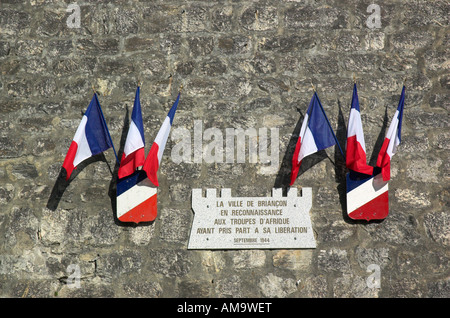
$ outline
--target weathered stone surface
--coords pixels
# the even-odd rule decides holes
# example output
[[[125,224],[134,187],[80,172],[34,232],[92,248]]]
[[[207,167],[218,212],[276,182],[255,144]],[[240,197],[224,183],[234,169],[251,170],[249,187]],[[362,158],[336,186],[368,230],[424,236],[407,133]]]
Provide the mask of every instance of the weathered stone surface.
[[[368,249],[357,247],[355,254],[358,262],[362,269],[366,269],[372,264],[376,264],[382,269],[386,267],[390,263],[391,259],[389,257],[389,248],[373,249]]]
[[[273,266],[278,268],[282,268],[292,270],[307,270],[311,264],[312,258],[312,252],[309,250],[282,250],[278,252],[273,256]]]
[[[374,288],[368,288],[364,278],[357,276],[355,277],[351,275],[345,275],[336,279],[333,296],[340,298],[374,298],[378,296],[378,289]]]
[[[448,298],[450,295],[450,286],[449,281],[448,279],[440,281],[429,283],[428,286],[429,293],[426,297],[437,298]]]
[[[14,197],[14,192],[15,190],[13,185],[11,184],[7,184],[0,186],[0,203],[5,204],[11,201]]]
[[[271,298],[284,298],[295,292],[297,289],[294,279],[285,279],[281,277],[276,276],[270,273],[264,277],[260,280],[258,285],[260,288],[264,297]]]
[[[434,213],[429,213],[425,215],[424,220],[424,224],[428,234],[433,241],[437,243],[445,246],[449,246],[450,242],[450,231],[449,214],[445,212],[432,212]]]
[[[307,6],[294,5],[286,11],[285,20],[286,26],[297,30],[302,29],[306,29],[325,28],[330,29],[343,28],[347,27],[348,13],[341,10],[340,8],[328,6],[321,6],[317,7],[309,5]]]
[[[178,285],[179,293],[180,297],[187,298],[206,298],[210,296],[210,287],[211,283],[209,282],[205,282],[196,280],[194,281],[183,281]]]
[[[328,272],[335,272],[348,273],[350,270],[350,263],[348,258],[347,251],[333,248],[329,250],[320,250],[318,257],[318,265],[321,271]]]
[[[191,218],[189,214],[181,210],[173,209],[161,209],[161,221],[160,238],[165,241],[171,242],[186,243],[189,235],[191,223]]]
[[[239,298],[244,297],[244,296],[241,290],[242,286],[242,279],[239,277],[241,276],[234,275],[218,280],[215,284],[215,293],[216,297],[223,298]]]
[[[408,244],[412,246],[418,245],[423,238],[420,235],[417,229],[418,227],[417,221],[414,216],[410,214],[396,213],[390,209],[390,214],[383,224],[369,224],[366,229],[374,241],[386,241],[392,244],[400,244],[398,243]]]
[[[149,269],[157,273],[159,273],[167,277],[182,277],[186,275],[191,270],[192,263],[189,259],[188,253],[184,250],[151,250],[149,253]]]
[[[96,264],[97,268],[95,269],[97,274],[108,279],[111,278],[115,278],[125,274],[135,273],[135,274],[140,272],[142,267],[142,259],[141,255],[137,252],[133,251],[122,251],[120,252],[113,252],[106,255],[102,255],[97,259]]]
[[[207,251],[202,253],[201,257],[202,261],[201,260],[202,266],[206,267],[208,271],[215,272],[219,272],[224,269],[226,265],[226,261],[224,256],[222,253],[215,251]]]
[[[326,277],[322,276],[314,276],[312,277],[308,277],[305,279],[301,279],[297,281],[298,288],[300,293],[301,297],[312,298],[323,298],[328,297],[327,292],[328,288],[327,285],[327,281]]]
[[[238,269],[247,268],[255,268],[264,266],[266,258],[264,251],[254,250],[241,250],[243,251],[238,251],[234,253],[233,254],[233,266]]]
[[[124,297],[137,298],[158,298],[162,296],[163,291],[159,283],[150,281],[139,281],[135,282],[129,282],[125,283],[123,287],[124,293]],[[184,296],[187,297],[189,296]]]

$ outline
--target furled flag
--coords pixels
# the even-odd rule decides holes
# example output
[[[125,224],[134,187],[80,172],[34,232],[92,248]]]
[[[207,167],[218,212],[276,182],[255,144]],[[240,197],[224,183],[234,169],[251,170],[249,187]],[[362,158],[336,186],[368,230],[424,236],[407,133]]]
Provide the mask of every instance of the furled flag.
[[[157,215],[157,189],[150,181],[147,177],[145,171],[138,170],[130,175],[118,180],[116,191],[116,214],[119,221],[124,222],[131,222],[136,223],[153,221]]]
[[[144,163],[143,169],[147,174],[147,176],[150,180],[155,186],[160,186],[157,177],[157,172],[159,168],[165,147],[170,131],[178,104],[180,97],[180,93],[179,93],[176,100],[171,108],[162,125],[154,141]]]
[[[395,113],[390,125],[379,154],[377,160],[377,167],[381,168],[381,173],[384,181],[390,180],[390,162],[393,156],[396,152],[397,148],[400,143],[401,139],[401,131],[403,111],[404,106],[405,94],[405,86],[403,86],[401,95],[398,107]]]
[[[381,174],[370,176],[351,171],[346,175],[346,188],[347,214],[351,219],[368,221],[373,220],[378,220],[386,218],[389,212],[388,182],[383,180]]]
[[[361,120],[360,109],[357,91],[357,87],[355,82],[354,86],[349,119],[347,130],[346,159],[346,165],[348,169],[368,175],[373,175],[373,167],[367,165],[365,143]]]
[[[347,213],[350,218],[358,220],[378,220],[386,218],[389,212],[388,182],[390,178],[390,160],[400,142],[401,126],[404,101],[405,86],[403,89],[398,108],[387,133],[378,158],[377,168],[373,169],[373,175],[362,174],[358,171],[351,169],[347,176],[346,182],[347,190]]]
[[[143,165],[143,170],[134,170],[131,174],[119,179],[117,183],[116,196],[117,210],[116,214],[119,221],[124,222],[132,222],[136,223],[153,221],[157,215],[157,190],[158,182],[156,173],[158,169],[173,120],[178,103],[180,95],[178,93],[178,98],[172,107],[161,128],[157,136]]]
[[[131,122],[129,128],[119,169],[118,174],[119,179],[123,178],[134,173],[136,169],[144,164],[145,158],[145,143],[144,132],[140,99],[140,88],[138,85],[136,92],[133,109],[131,117]]]
[[[64,161],[62,167],[67,171],[66,179],[68,181],[74,169],[83,161],[93,156],[101,153],[113,146],[113,145],[96,93],[94,95],[87,109],[82,118],[80,125],[79,125]]]
[[[291,180],[290,185],[294,183],[298,173],[303,158],[316,152],[327,148],[336,144],[336,140],[334,134],[329,125],[329,123],[316,92],[314,92],[314,95],[311,100],[303,121],[292,160]]]

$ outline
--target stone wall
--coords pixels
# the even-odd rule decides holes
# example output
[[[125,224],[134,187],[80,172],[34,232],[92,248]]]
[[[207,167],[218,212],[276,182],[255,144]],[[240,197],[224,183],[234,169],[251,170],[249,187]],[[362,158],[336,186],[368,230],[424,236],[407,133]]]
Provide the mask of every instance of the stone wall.
[[[376,26],[376,11],[367,10],[372,1],[280,0],[276,1],[78,0],[80,28],[76,27],[77,17],[68,0],[0,0],[0,297],[449,297],[449,126],[449,34],[447,1],[376,0],[381,19]],[[279,250],[187,250],[192,219],[191,188],[231,188],[234,196],[270,196],[273,187],[287,188],[292,152],[303,116],[312,96],[314,85],[340,142],[344,147],[354,75],[357,81],[368,159],[374,165],[385,132],[396,108],[405,78],[407,90],[401,145],[393,160],[389,194],[390,214],[385,220],[376,222],[354,222],[345,215],[345,169],[339,150],[334,146],[307,159],[294,187],[313,187],[313,206],[310,213],[317,243],[317,249]],[[118,222],[114,215],[117,163],[112,149],[79,168],[76,176],[68,185],[61,181],[61,165],[95,86],[117,153],[121,156],[138,80],[140,82],[147,152],[181,85],[183,91],[172,129],[183,128],[192,133],[197,120],[205,129],[213,127],[225,132],[227,128],[277,128],[279,133],[279,164],[274,167],[262,162],[213,162],[186,160],[174,163],[172,149],[178,140],[169,139],[159,172],[158,219],[148,224],[131,225]],[[381,286],[371,286],[367,280],[376,273],[370,265],[377,265]]]

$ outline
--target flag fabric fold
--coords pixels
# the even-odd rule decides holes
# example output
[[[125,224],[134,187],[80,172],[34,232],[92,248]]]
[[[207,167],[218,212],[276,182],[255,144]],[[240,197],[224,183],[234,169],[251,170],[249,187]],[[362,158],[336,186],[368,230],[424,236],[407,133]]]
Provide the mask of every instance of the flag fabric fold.
[[[147,177],[145,171],[137,170],[137,171],[128,176],[118,180],[116,190],[116,214],[119,221],[124,222],[131,222],[136,223],[153,221],[157,215],[157,189]]]
[[[314,153],[332,146],[336,144],[334,134],[329,125],[327,119],[316,92],[314,94],[311,100],[303,121],[292,160],[291,180],[290,185],[294,183],[299,171],[303,158]]]
[[[84,114],[69,148],[62,166],[67,172],[66,179],[68,181],[73,171],[78,165],[80,163],[93,156],[101,153],[113,146],[105,120],[96,93],[94,95],[85,113]]]
[[[346,165],[348,169],[361,173],[369,175],[373,175],[373,167],[367,165],[365,143],[361,120],[360,109],[356,83],[354,85],[351,107],[347,131],[346,156]]]
[[[389,212],[388,182],[383,180],[381,173],[374,176],[364,176],[350,171],[346,177],[346,190],[347,214],[351,219],[358,220],[364,220],[368,221],[373,220],[378,220],[386,218]]]
[[[381,168],[381,173],[384,181],[390,180],[390,163],[393,156],[396,152],[401,140],[401,132],[403,112],[405,96],[405,86],[403,86],[399,104],[391,122],[378,156],[377,161],[377,167]]]
[[[138,167],[143,166],[145,159],[145,141],[140,98],[140,88],[138,85],[136,92],[133,109],[131,117],[131,121],[128,132],[118,172],[119,179],[123,178],[132,174]]]
[[[159,184],[157,176],[157,172],[159,168],[165,147],[171,128],[180,98],[180,93],[179,93],[176,100],[171,108],[162,125],[158,133],[144,162],[143,169],[146,173],[148,178],[155,186],[159,186]]]

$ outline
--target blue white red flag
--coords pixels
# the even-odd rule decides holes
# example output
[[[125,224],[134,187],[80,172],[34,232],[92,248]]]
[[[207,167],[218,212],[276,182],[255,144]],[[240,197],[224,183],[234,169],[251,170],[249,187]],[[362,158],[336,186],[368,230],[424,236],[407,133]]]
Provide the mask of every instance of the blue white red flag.
[[[144,171],[139,170],[128,176],[118,180],[117,184],[116,193],[117,212],[116,213],[118,220],[122,222],[131,222],[136,223],[153,221],[157,215],[157,189],[150,181]]]
[[[68,181],[74,169],[83,161],[93,156],[101,153],[113,146],[105,120],[96,93],[94,95],[87,109],[82,118],[81,122],[78,127],[62,166],[67,172],[66,179]]]
[[[373,167],[367,165],[366,156],[366,152],[364,136],[361,120],[360,109],[356,83],[354,85],[351,107],[347,131],[346,158],[346,165],[348,169],[361,173],[369,175],[373,175]]]
[[[327,148],[336,144],[334,134],[330,127],[316,92],[314,94],[311,100],[303,121],[292,160],[291,180],[290,185],[294,183],[299,171],[303,158],[314,153]]]
[[[171,128],[177,108],[180,97],[180,93],[179,93],[176,100],[171,108],[162,125],[157,135],[147,156],[143,166],[143,170],[147,173],[147,176],[150,180],[155,186],[160,186],[157,177],[157,172],[159,168],[165,147]]]
[[[403,110],[404,106],[405,94],[405,85],[403,87],[398,107],[395,113],[390,125],[379,154],[377,160],[377,167],[381,168],[381,172],[384,181],[390,180],[390,163],[393,156],[396,152],[401,140],[401,133]]]
[[[391,123],[378,157],[377,166],[373,171],[377,175],[368,176],[362,171],[358,171],[349,167],[350,171],[347,175],[347,213],[350,218],[354,219],[375,220],[383,219],[387,217],[389,211],[388,182],[390,179],[390,161],[397,148],[400,143],[402,118],[405,94],[405,86],[403,88],[399,104]]]
[[[377,174],[376,176],[368,176],[351,171],[347,174],[346,181],[346,185],[347,213],[350,218],[358,220],[358,219],[367,221],[386,218],[389,211],[388,188],[388,181],[384,181],[381,174]]]
[[[136,92],[133,109],[131,117],[131,121],[128,132],[118,172],[119,180],[134,173],[136,169],[144,164],[145,158],[145,141],[140,98],[140,88],[138,85]]]

